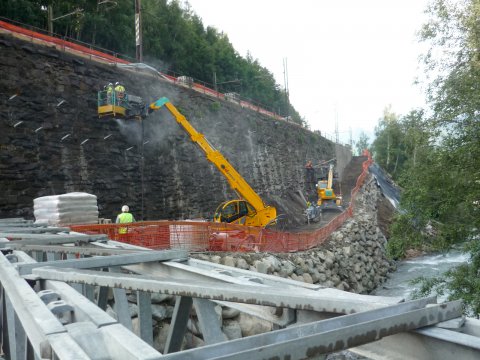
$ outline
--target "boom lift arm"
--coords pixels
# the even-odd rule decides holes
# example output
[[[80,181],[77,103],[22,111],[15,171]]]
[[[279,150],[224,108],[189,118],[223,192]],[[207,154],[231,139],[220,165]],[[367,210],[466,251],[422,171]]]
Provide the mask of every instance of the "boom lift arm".
[[[276,208],[264,204],[261,198],[220,152],[211,145],[202,133],[199,133],[166,97],[162,97],[148,106],[147,113],[158,110],[164,106],[168,109],[182,129],[187,132],[193,142],[197,144],[204,153],[207,159],[216,166],[226,179],[231,187],[241,199],[228,201],[221,204],[217,209],[214,216],[214,221],[234,223],[251,226],[258,226],[263,227],[272,222],[276,219]]]

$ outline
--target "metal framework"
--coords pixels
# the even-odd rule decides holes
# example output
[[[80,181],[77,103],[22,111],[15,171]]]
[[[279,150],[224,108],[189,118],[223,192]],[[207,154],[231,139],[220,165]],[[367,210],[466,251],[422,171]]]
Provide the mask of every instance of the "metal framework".
[[[331,352],[348,349],[375,359],[447,359],[451,358],[476,359],[480,354],[480,324],[478,320],[461,318],[462,303],[457,301],[438,305],[433,297],[403,303],[402,298],[359,295],[192,259],[186,250],[152,251],[107,240],[103,237],[65,233],[66,229],[36,226],[22,219],[0,219],[0,292],[1,350],[8,359],[247,359],[279,358],[300,359],[321,357]],[[230,307],[271,322],[275,331],[228,341],[223,331],[215,308],[217,304]],[[176,300],[163,355],[153,348],[151,295],[155,293],[175,295]],[[205,346],[182,351],[181,347],[192,308],[195,310]],[[134,336],[127,298],[128,292],[137,295],[139,336]],[[109,293],[113,294],[116,319],[106,313]],[[265,311],[265,306],[284,310],[275,312]]]

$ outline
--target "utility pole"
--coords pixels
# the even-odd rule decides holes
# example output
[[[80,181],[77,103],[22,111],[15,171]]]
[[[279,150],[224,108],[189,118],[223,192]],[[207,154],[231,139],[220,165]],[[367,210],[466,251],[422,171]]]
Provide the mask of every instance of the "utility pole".
[[[49,35],[52,35],[53,33],[53,6],[50,4],[48,4],[47,9],[47,13],[48,31]]]
[[[339,110],[335,109],[335,142],[338,143],[339,143],[339,137],[338,120],[338,111]]]
[[[287,58],[283,58],[284,76],[285,93],[286,107],[286,116],[288,119],[289,115],[289,94],[288,75],[288,71]]]
[[[135,23],[136,45],[136,60],[139,62],[143,62],[143,52],[141,24],[141,0],[135,0]]]
[[[55,18],[53,18],[53,7],[52,3],[51,3],[47,5],[47,19],[48,29],[49,35],[53,35],[53,22],[59,19],[77,14],[81,14],[83,13],[83,9],[78,8],[71,12],[64,15],[59,16]]]

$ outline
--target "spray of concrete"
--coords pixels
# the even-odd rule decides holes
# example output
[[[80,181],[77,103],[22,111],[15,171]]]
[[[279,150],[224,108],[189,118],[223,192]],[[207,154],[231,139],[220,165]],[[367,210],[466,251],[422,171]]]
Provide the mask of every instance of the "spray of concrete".
[[[140,122],[126,120],[122,119],[115,119],[121,133],[127,140],[129,144],[137,144],[141,141],[142,137],[142,130]]]

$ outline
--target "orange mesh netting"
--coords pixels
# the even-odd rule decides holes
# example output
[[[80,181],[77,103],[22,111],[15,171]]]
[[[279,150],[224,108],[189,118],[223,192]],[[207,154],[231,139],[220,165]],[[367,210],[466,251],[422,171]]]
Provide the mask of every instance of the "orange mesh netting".
[[[368,159],[362,164],[363,169],[351,194],[352,201],[346,210],[320,229],[310,232],[282,232],[246,226],[198,221],[152,221],[123,224],[75,225],[69,227],[74,231],[90,234],[106,234],[110,239],[152,249],[162,249],[179,248],[194,251],[269,252],[279,253],[284,252],[295,252],[309,249],[322,243],[349,218],[353,215],[356,194],[363,184],[368,173],[368,168],[373,162],[369,153],[367,152]]]

